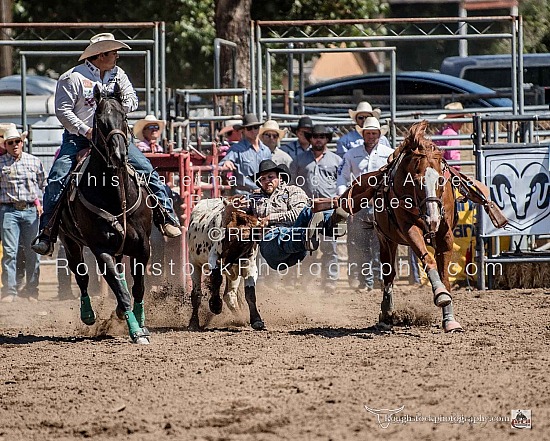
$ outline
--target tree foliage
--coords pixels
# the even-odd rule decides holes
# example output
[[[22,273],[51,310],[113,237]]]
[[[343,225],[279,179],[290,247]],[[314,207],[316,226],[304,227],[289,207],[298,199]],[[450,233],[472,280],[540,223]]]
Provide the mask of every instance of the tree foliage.
[[[223,9],[215,15],[217,5],[232,5],[228,13],[233,15],[238,8],[250,8],[238,17],[249,17],[253,20],[284,20],[370,18],[386,15],[395,17],[444,16],[453,16],[457,15],[456,4],[424,4],[421,9],[414,5],[401,6],[401,11],[394,7],[391,12],[386,10],[386,3],[381,0],[281,0],[273,3],[262,0],[164,0],[158,3],[147,0],[137,0],[113,6],[112,0],[97,0],[83,8],[82,0],[15,0],[14,21],[31,23],[46,22],[125,22],[166,21],[167,61],[167,82],[170,87],[213,86],[213,40],[217,34],[243,45],[248,42],[250,27],[244,19],[224,20],[232,26],[223,32],[218,28]],[[550,48],[550,3],[537,0],[525,0],[520,3],[520,13],[524,15],[525,47],[528,52],[547,52]],[[406,44],[399,45],[399,64],[402,69],[422,69],[437,68],[443,56],[456,55],[456,42],[436,42],[430,45]],[[51,69],[59,73],[74,65],[76,61],[52,58],[27,60],[43,71]],[[126,59],[123,67],[138,70],[135,76],[140,77],[140,65],[132,66],[132,59]],[[474,47],[473,53],[491,52],[492,47]],[[247,47],[240,47],[240,57],[244,58],[248,52]],[[243,67],[248,70],[248,65],[244,62]],[[331,27],[337,33],[337,27]]]

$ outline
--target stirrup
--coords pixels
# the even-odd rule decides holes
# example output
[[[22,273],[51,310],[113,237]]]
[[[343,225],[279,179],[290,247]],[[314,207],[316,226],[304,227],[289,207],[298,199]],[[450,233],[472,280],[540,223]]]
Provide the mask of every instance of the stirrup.
[[[32,250],[38,254],[43,255],[52,256],[54,249],[54,243],[45,235],[41,234],[35,238],[31,244]]]

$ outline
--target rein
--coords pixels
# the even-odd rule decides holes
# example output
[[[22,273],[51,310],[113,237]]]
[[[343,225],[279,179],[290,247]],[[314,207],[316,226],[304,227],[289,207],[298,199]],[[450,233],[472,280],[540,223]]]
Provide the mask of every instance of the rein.
[[[114,255],[120,255],[124,247],[127,233],[127,216],[135,211],[141,202],[141,192],[138,184],[138,198],[136,203],[127,211],[127,196],[124,188],[119,191],[122,212],[118,215],[113,215],[105,210],[95,206],[86,200],[79,191],[79,199],[87,209],[98,215],[112,224],[122,237],[120,245]],[[96,137],[96,142],[90,141],[91,145],[103,160],[108,168],[115,169],[120,168],[110,163],[109,159],[101,150],[98,146],[99,142],[106,147],[115,135],[122,136],[126,149],[129,144],[127,135],[128,131],[128,127],[126,117],[124,120],[124,131],[117,128],[113,129],[105,136],[98,126],[96,117],[94,120],[94,133]],[[122,215],[122,226],[117,219]],[[117,174],[121,177],[123,172],[120,169]]]

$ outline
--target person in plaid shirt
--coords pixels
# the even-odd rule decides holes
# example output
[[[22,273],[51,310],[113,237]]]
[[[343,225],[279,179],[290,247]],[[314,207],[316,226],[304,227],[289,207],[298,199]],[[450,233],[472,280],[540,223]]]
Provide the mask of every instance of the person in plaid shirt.
[[[263,230],[260,245],[260,252],[271,268],[281,270],[294,265],[305,258],[307,252],[316,250],[319,246],[318,232],[331,237],[336,233],[337,223],[344,221],[347,215],[339,208],[334,213],[330,210],[313,213],[310,199],[300,187],[293,185],[287,185],[290,181],[290,171],[285,164],[277,165],[271,160],[263,160],[259,166],[259,172],[255,174],[254,179],[260,190],[253,193],[247,198],[242,199],[249,212],[257,217]]]
[[[17,254],[20,242],[24,249],[26,260],[26,285],[19,295],[33,301],[37,301],[38,295],[39,271],[40,260],[38,255],[31,250],[31,240],[38,233],[38,219],[42,212],[41,200],[46,183],[45,171],[41,162],[38,158],[23,151],[23,144],[27,133],[19,133],[16,127],[9,127],[0,140],[0,146],[8,152],[0,157],[0,234],[3,245],[2,268],[2,287],[1,296],[2,302],[13,302],[18,297],[16,271]]]

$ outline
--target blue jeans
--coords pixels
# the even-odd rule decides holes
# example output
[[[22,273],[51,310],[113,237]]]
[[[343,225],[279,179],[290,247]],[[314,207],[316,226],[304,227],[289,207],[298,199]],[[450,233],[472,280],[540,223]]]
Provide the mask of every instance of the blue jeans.
[[[43,201],[43,207],[44,211],[40,220],[40,230],[43,230],[51,218],[54,208],[62,193],[65,186],[68,182],[68,176],[76,164],[76,157],[78,152],[83,149],[90,147],[90,142],[83,136],[70,134],[65,130],[63,137],[61,148],[58,156],[53,164],[48,177],[48,184],[45,190]],[[147,182],[150,189],[158,199],[161,206],[165,208],[172,224],[179,225],[178,219],[174,212],[172,200],[168,195],[166,187],[160,179],[158,174],[153,168],[150,162],[132,142],[129,147],[128,161],[135,169],[139,173],[145,176],[144,180]]]
[[[30,296],[37,297],[38,293],[40,258],[31,248],[31,242],[38,232],[38,218],[36,207],[33,206],[24,210],[17,210],[13,207],[9,205],[0,205],[0,221],[1,229],[0,233],[3,246],[2,267],[2,296],[17,295],[17,255],[20,243],[24,251],[26,260],[25,267],[27,280],[26,281],[26,294]]]
[[[260,244],[260,252],[271,268],[283,271],[287,268],[295,265],[306,257],[307,253],[305,246],[306,232],[313,215],[311,207],[305,207],[301,212],[296,221],[292,227],[277,227],[265,234]],[[328,221],[332,214],[332,210],[324,211],[325,223]]]

